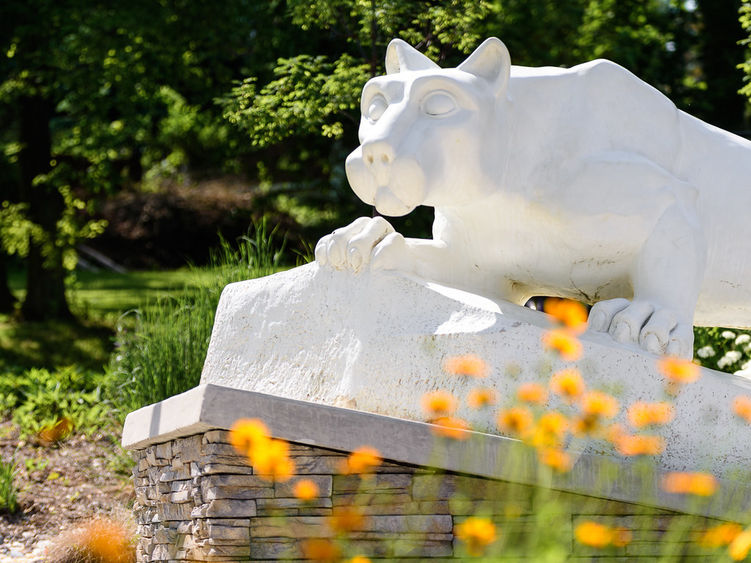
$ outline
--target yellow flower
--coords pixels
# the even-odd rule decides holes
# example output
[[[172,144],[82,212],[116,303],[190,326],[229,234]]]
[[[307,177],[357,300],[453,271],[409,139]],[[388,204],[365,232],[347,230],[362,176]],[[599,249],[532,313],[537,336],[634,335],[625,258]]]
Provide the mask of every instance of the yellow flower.
[[[657,436],[635,435],[622,434],[613,438],[616,449],[620,454],[626,456],[649,455],[656,455],[661,454],[664,450],[665,446],[663,437]]]
[[[538,421],[532,437],[532,445],[543,448],[550,447],[558,447],[562,442],[566,432],[569,427],[569,423],[565,416],[556,411],[550,411],[543,414]]]
[[[546,348],[554,350],[566,361],[575,361],[581,356],[582,350],[581,342],[573,335],[570,332],[563,329],[555,329],[548,332],[543,335],[543,343]]]
[[[468,393],[467,402],[470,407],[474,409],[477,409],[497,403],[497,394],[495,390],[488,388],[474,388]]]
[[[581,375],[577,369],[573,368],[568,368],[555,373],[551,376],[550,386],[551,390],[555,393],[570,401],[580,396],[585,391],[585,385]]]
[[[733,560],[738,561],[745,559],[751,547],[751,529],[746,529],[735,537],[729,546],[728,551],[730,556]]]
[[[378,450],[369,446],[363,446],[353,451],[343,463],[341,469],[341,473],[346,474],[366,474],[372,472],[375,468],[381,464],[382,460]]]
[[[538,450],[538,457],[541,463],[550,467],[556,471],[563,473],[569,471],[572,465],[572,461],[570,455],[558,448],[546,448]]]
[[[577,332],[583,332],[586,328],[588,313],[586,307],[580,303],[569,299],[551,298],[547,298],[544,303],[543,311],[568,328]]]
[[[457,400],[452,394],[444,390],[436,390],[438,391],[429,392],[423,395],[422,400],[423,409],[431,416],[445,416],[453,414],[457,406]]]
[[[293,492],[294,496],[299,499],[305,501],[310,501],[317,497],[319,493],[319,489],[316,483],[309,479],[301,479],[295,484]]]
[[[525,383],[520,386],[517,391],[517,397],[520,401],[535,404],[541,405],[547,402],[548,398],[548,393],[544,386],[538,383]]]
[[[440,417],[431,421],[434,426],[432,431],[437,435],[457,440],[463,440],[469,438],[469,433],[467,432],[470,428],[469,424],[463,419],[456,417]]]
[[[645,403],[647,402],[636,402],[629,407],[627,413],[630,424],[636,428],[640,428],[651,425],[661,425],[669,423],[673,419],[675,414],[673,406],[667,402]]]
[[[232,446],[242,455],[248,455],[254,446],[261,442],[269,439],[269,432],[267,427],[260,419],[239,419],[233,425],[229,433],[229,439]]]
[[[455,534],[458,539],[466,544],[467,550],[471,556],[478,556],[482,555],[486,547],[496,541],[497,534],[495,525],[488,518],[476,517],[473,516],[468,518],[456,526],[455,530]]]
[[[674,357],[663,357],[658,362],[658,369],[671,383],[682,384],[694,382],[700,377],[701,373],[699,366],[691,361]]]
[[[585,521],[578,524],[575,529],[575,537],[578,542],[584,545],[597,548],[602,548],[610,544],[613,538],[613,531],[607,526],[591,521]]]
[[[303,557],[308,560],[323,563],[335,563],[341,559],[341,549],[329,539],[321,538],[313,538],[302,541],[301,546]]]
[[[279,482],[283,482],[289,480],[294,473],[295,469],[294,462],[288,457],[289,445],[286,441],[274,439],[269,439],[264,442],[257,443],[252,449],[249,455],[249,459],[255,471],[260,477]]]
[[[525,407],[514,407],[500,412],[498,419],[498,425],[501,430],[519,437],[525,437],[529,432],[533,424],[533,416],[529,409]]]
[[[623,527],[617,527],[612,529],[612,538],[611,543],[616,547],[623,547],[629,544],[632,540],[633,536],[632,531],[628,529]]]
[[[357,555],[348,560],[348,563],[371,563],[371,559],[361,555]]]
[[[707,473],[700,473],[673,472],[665,475],[663,479],[662,487],[666,492],[680,494],[690,494],[698,496],[711,496],[717,491],[718,485],[716,478],[712,475]]]
[[[581,411],[586,416],[608,418],[613,418],[617,413],[619,408],[618,401],[612,396],[602,392],[596,391],[585,393],[581,400]]]
[[[723,523],[708,529],[704,532],[700,538],[699,543],[704,547],[714,548],[728,545],[744,530],[738,523]]]
[[[751,423],[751,397],[747,396],[736,396],[733,402],[733,410],[736,415],[741,418],[745,420],[746,422]]]
[[[487,377],[489,370],[487,364],[479,357],[473,354],[466,354],[466,355],[450,357],[444,363],[444,370],[448,373],[456,375],[479,378]]]
[[[331,515],[327,519],[330,528],[338,533],[345,533],[360,530],[365,526],[366,519],[360,508],[352,505],[346,506],[333,507]]]

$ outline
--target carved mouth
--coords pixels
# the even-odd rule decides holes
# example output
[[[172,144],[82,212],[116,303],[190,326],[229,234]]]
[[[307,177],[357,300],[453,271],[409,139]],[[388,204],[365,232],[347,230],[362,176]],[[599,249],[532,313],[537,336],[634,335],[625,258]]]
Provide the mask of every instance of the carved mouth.
[[[416,206],[407,204],[394,193],[392,189],[386,186],[379,186],[376,191],[374,201],[375,206],[378,212],[384,215],[397,217],[405,215],[412,211]]]

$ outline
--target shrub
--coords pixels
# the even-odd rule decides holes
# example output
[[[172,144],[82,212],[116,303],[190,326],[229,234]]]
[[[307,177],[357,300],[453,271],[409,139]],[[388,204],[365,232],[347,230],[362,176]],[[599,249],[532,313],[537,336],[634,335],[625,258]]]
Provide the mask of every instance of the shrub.
[[[166,298],[142,312],[134,311],[137,321],[134,329],[128,330],[120,322],[117,333],[117,349],[109,369],[117,386],[115,393],[124,413],[188,390],[198,385],[213,325],[215,311],[223,288],[229,283],[268,275],[277,270],[284,244],[276,251],[273,241],[276,229],[269,232],[264,220],[255,227],[253,236],[243,236],[235,247],[223,240],[221,246],[212,256],[210,270],[214,275],[210,281],[178,298]]]

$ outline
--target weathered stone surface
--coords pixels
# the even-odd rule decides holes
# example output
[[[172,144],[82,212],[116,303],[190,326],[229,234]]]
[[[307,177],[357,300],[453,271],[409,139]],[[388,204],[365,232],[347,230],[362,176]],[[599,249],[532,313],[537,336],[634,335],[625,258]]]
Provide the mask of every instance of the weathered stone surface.
[[[193,517],[202,518],[246,518],[256,515],[256,507],[255,500],[216,499],[193,510]]]
[[[329,497],[332,493],[332,486],[333,480],[331,475],[311,475],[305,479],[314,482],[318,489],[318,497]],[[299,480],[291,480],[284,482],[279,482],[274,484],[274,489],[275,497],[284,498],[294,497],[294,489],[298,481]]]
[[[327,522],[326,517],[314,516],[295,516],[282,519],[274,517],[256,517],[251,523],[251,538],[311,538],[330,537],[333,533]]]
[[[363,493],[400,490],[408,493],[412,484],[413,475],[409,474],[387,474],[370,475],[364,478],[357,475],[338,475],[334,477],[334,490],[337,492],[350,492],[354,491]]]

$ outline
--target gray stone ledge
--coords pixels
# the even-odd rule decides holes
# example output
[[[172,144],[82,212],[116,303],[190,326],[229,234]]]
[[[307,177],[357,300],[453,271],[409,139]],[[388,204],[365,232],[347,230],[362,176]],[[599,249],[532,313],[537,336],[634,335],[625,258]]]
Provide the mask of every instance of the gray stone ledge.
[[[643,469],[631,461],[590,454],[580,455],[569,473],[551,476],[540,475],[535,452],[515,439],[469,431],[470,439],[457,441],[436,437],[430,424],[208,384],[203,384],[187,392],[130,413],[125,421],[122,442],[125,449],[140,450],[151,445],[216,429],[229,429],[237,419],[245,417],[262,419],[268,426],[273,436],[300,444],[345,452],[367,444],[377,448],[387,460],[407,464],[526,484],[548,486],[562,491],[726,519],[736,517],[751,508],[751,489],[746,482],[721,479],[719,492],[708,500],[702,501],[666,493],[660,488],[661,472],[657,471],[645,479]]]

